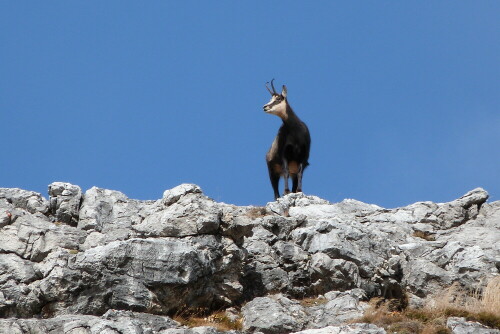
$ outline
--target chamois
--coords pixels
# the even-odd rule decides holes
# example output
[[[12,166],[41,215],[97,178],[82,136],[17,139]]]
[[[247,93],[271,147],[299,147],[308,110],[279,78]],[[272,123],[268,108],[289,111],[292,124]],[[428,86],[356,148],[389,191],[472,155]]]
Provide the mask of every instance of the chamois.
[[[290,193],[288,182],[288,178],[291,177],[293,182],[292,192],[302,192],[302,176],[305,169],[309,164],[308,161],[311,141],[309,131],[305,123],[301,121],[291,108],[287,100],[287,87],[283,85],[281,94],[277,93],[273,84],[274,78],[271,82],[272,92],[266,82],[266,87],[271,95],[271,100],[263,108],[266,113],[274,114],[282,119],[283,123],[279,129],[278,133],[266,155],[266,160],[268,168],[270,180],[274,191],[274,196],[275,200],[280,197],[279,190],[279,180],[282,175],[284,178],[284,195]]]

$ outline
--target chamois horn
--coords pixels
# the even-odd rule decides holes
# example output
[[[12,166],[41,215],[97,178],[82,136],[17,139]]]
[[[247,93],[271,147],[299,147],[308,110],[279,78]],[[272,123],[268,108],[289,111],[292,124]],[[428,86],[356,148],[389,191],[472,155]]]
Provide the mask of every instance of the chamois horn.
[[[274,77],[271,81],[271,84],[274,94],[278,95],[277,94],[277,93],[275,89],[274,84],[273,85]]]
[[[272,92],[268,86],[269,82],[266,82],[266,87],[270,94],[273,95],[277,95],[276,91],[274,87],[273,82],[275,80],[274,78],[271,80]]]

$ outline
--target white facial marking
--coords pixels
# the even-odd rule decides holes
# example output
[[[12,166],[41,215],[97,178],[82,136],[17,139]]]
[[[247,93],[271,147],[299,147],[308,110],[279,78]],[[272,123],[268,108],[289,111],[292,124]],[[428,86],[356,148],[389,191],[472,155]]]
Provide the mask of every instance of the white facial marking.
[[[276,115],[285,120],[287,119],[286,110],[286,101],[281,96],[277,95],[272,95],[270,102],[265,105],[264,106],[264,111],[268,113],[270,113]]]

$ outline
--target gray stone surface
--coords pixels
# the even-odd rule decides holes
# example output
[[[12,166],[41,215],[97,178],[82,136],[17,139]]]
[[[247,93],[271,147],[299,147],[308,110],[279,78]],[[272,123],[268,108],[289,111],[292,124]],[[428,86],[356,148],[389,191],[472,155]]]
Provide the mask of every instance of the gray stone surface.
[[[3,200],[12,205],[12,207],[22,209],[32,214],[37,213],[46,214],[49,209],[49,201],[40,195],[42,194],[31,191],[24,190],[16,188],[0,188],[0,200]]]
[[[335,203],[301,193],[288,195],[263,207],[241,207],[216,202],[204,195],[198,185],[184,184],[166,191],[161,199],[154,201],[134,200],[117,191],[93,187],[83,194],[78,186],[57,182],[49,186],[50,201],[35,192],[18,189],[0,188],[0,318],[23,317],[28,319],[1,320],[1,324],[21,333],[37,323],[36,317],[58,318],[72,315],[76,321],[110,320],[102,317],[113,309],[138,312],[129,321],[135,323],[139,314],[156,314],[160,317],[190,310],[206,311],[243,306],[245,327],[248,331],[274,333],[319,329],[336,333],[360,330],[355,325],[343,326],[344,322],[359,317],[366,306],[364,300],[373,297],[401,298],[408,292],[411,305],[423,305],[426,299],[455,283],[471,289],[480,288],[492,277],[500,273],[500,202],[487,203],[488,194],[480,187],[449,203],[420,202],[402,208],[388,209],[350,199]],[[214,332],[213,328],[190,329],[174,326],[156,332],[189,333]],[[67,333],[90,332],[97,323],[68,329]],[[297,300],[318,296],[324,302],[304,306]],[[48,318],[40,327],[53,326]],[[122,331],[109,327],[109,333]]]
[[[281,294],[272,295],[264,297],[257,297],[245,305],[242,309],[242,315],[244,320],[243,327],[244,331],[270,333],[280,333],[310,329],[321,328],[343,324],[349,321],[359,318],[363,315],[363,311],[368,307],[366,303],[359,301],[365,293],[360,289],[353,290],[344,292],[332,291],[319,298],[304,300],[301,302],[287,298]]]
[[[297,332],[293,334],[384,334],[387,332],[382,328],[378,327],[372,324],[357,323],[353,324],[338,326],[330,326],[322,328],[316,329],[310,329]]]
[[[257,297],[244,306],[242,310],[244,320],[243,327],[244,331],[257,332],[261,332],[267,334],[289,333],[299,331],[306,327],[307,319],[307,315],[302,306],[297,301],[293,301],[280,294],[267,297]]]
[[[50,210],[56,221],[57,221],[76,226],[79,219],[79,212],[82,199],[82,192],[80,187],[69,183],[59,182],[55,182],[51,184],[50,183],[48,192],[49,194]]]
[[[323,304],[320,298],[318,303],[305,308],[305,310],[308,315],[307,328],[321,328],[336,325],[340,325],[362,317],[364,312],[368,308],[368,304],[359,300],[364,296],[364,291],[360,289],[356,289],[344,292],[332,291],[325,294],[324,298],[326,302]]]
[[[120,311],[110,310],[100,317],[88,315],[62,315],[47,319],[0,319],[0,333],[5,334],[109,334],[149,334],[163,333],[172,328],[180,328],[179,324],[168,317],[125,311]]]
[[[450,317],[447,321],[447,327],[451,330],[453,334],[496,334],[500,333],[500,330],[488,328],[484,326],[479,323],[472,321],[468,321],[464,318],[456,317]]]

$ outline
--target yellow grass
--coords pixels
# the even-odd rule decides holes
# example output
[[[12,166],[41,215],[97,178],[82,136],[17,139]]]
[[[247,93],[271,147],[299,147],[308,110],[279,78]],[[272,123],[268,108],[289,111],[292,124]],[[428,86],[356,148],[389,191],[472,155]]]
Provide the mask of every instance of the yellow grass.
[[[360,319],[356,319],[356,322],[368,322],[385,328],[388,332],[404,334],[405,333],[428,334],[438,333],[439,334],[450,333],[446,326],[446,321],[448,317],[464,317],[468,320],[478,322],[489,327],[500,329],[500,275],[489,281],[487,285],[484,289],[471,292],[465,290],[457,285],[454,285],[442,293],[432,298],[426,307],[419,309],[406,309],[400,312],[391,312],[390,301],[382,301],[382,299],[372,299],[370,308],[366,311],[364,316]]]
[[[263,217],[267,215],[268,215],[267,209],[264,207],[251,207],[246,213],[246,215],[250,218],[254,219]]]
[[[420,231],[415,231],[413,234],[414,237],[416,237],[429,241],[435,241],[435,237],[433,235],[426,232]]]
[[[322,297],[308,297],[301,300],[300,299],[300,304],[305,307],[311,307],[313,306],[326,304],[328,301],[326,298]]]
[[[205,317],[194,314],[195,315],[186,315],[188,314],[180,315],[178,314],[173,317],[174,320],[180,323],[185,326],[191,327],[208,326],[213,327],[220,331],[225,331],[236,330],[241,331],[243,327],[242,323],[242,319],[240,316],[237,320],[233,320],[223,311],[219,311]]]

